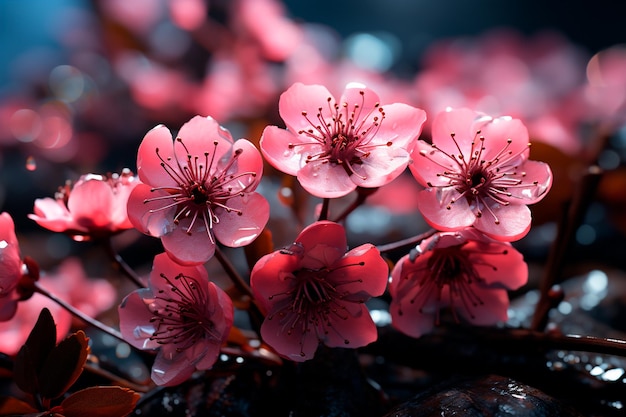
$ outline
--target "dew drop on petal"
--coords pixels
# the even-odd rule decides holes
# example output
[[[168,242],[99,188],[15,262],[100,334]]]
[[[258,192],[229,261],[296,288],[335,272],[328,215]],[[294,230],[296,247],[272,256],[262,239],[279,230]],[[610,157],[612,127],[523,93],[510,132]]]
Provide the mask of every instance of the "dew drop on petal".
[[[26,160],[26,162],[25,166],[28,171],[35,171],[37,168],[37,166],[35,158],[33,156],[29,156]]]
[[[155,330],[153,326],[138,326],[134,328],[133,334],[134,336],[139,339],[148,338],[153,334]]]

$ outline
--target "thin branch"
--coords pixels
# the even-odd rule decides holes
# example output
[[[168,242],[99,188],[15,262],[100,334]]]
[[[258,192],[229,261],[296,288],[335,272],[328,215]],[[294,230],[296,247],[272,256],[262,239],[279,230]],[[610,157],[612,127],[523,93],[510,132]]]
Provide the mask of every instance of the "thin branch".
[[[140,288],[145,288],[146,286],[142,281],[140,277],[124,260],[115,249],[110,238],[107,238],[100,241],[104,247],[107,254],[110,258],[132,282]]]
[[[382,245],[378,245],[377,248],[381,253],[389,252],[397,250],[413,248],[423,240],[435,234],[438,231],[434,229],[430,229],[430,230],[421,234],[405,239],[401,240],[388,244]]]
[[[34,282],[34,291],[45,296],[61,306],[73,315],[88,324],[116,338],[121,341],[125,342],[125,341],[120,332],[89,316],[47,290],[41,286],[39,282]]]

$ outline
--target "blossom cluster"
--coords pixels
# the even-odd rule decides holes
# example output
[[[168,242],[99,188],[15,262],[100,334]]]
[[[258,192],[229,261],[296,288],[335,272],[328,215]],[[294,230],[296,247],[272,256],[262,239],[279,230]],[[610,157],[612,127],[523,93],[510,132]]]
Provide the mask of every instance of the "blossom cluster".
[[[413,338],[430,332],[448,310],[454,320],[489,326],[506,320],[509,290],[518,289],[528,281],[528,270],[521,254],[510,243],[527,235],[532,223],[528,205],[540,201],[551,188],[552,174],[548,164],[529,159],[529,132],[519,119],[489,116],[467,108],[449,109],[434,116],[430,139],[421,138],[427,116],[424,110],[402,103],[383,104],[373,90],[360,83],[349,83],[337,100],[325,86],[296,83],[280,95],[279,111],[286,127],[266,126],[257,145],[247,139],[236,139],[212,117],[194,116],[174,134],[161,124],[147,132],[137,151],[137,176],[127,169],[118,175],[84,175],[75,183],[61,187],[55,198],[37,199],[30,218],[51,231],[66,233],[78,241],[107,241],[125,230],[134,229],[161,242],[164,252],[156,254],[147,280],[126,270],[139,288],[125,295],[118,306],[120,337],[136,349],[156,352],[151,379],[158,385],[178,385],[197,372],[212,368],[222,348],[233,344],[235,307],[257,311],[263,319],[257,335],[264,347],[283,359],[299,362],[313,359],[320,344],[330,347],[360,348],[377,340],[377,328],[366,305],[371,298],[389,294],[392,326]],[[329,221],[329,203],[355,193],[365,198],[407,172],[411,173],[416,183],[419,212],[432,231],[394,265],[372,242],[350,248],[342,217]],[[277,250],[262,242],[267,237],[270,203],[261,191],[264,161],[277,171],[296,179],[304,191],[323,200],[317,219],[302,229],[292,242]],[[6,322],[14,316],[19,300],[47,293],[21,258],[10,215],[3,213],[2,268],[0,295],[2,317]],[[248,278],[241,277],[224,256],[223,248],[256,247]],[[223,265],[234,286],[228,286],[208,273],[207,266],[213,259]]]

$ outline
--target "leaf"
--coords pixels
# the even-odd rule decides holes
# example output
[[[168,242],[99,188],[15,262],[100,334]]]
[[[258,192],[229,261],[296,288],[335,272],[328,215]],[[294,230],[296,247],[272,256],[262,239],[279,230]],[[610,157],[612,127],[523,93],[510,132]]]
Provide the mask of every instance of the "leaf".
[[[140,397],[139,394],[129,389],[115,386],[109,387],[90,387],[76,392],[65,399],[61,402],[62,414],[66,417],[122,417],[127,415],[133,411],[136,403]]]
[[[50,312],[47,308],[43,308],[35,325],[25,343],[29,347],[36,369],[39,370],[51,351],[55,348],[56,340],[56,325]]]
[[[20,349],[16,357],[13,369],[15,383],[23,392],[31,394],[37,394],[39,386],[37,370],[35,366],[32,353],[28,345],[24,344]]]
[[[36,413],[39,411],[33,407],[29,404],[18,399],[11,397],[0,397],[0,416],[21,415],[29,413]]]
[[[40,390],[40,395],[45,398],[54,399],[60,396],[64,393],[71,387],[81,374],[88,355],[90,350],[88,344],[89,339],[83,331],[79,330],[64,340],[51,351],[39,374]]]
[[[50,312],[47,308],[43,308],[40,313],[37,321],[24,344],[18,353],[15,360],[14,367],[14,378],[17,385],[22,391],[32,394],[36,393],[39,385],[37,376],[49,354],[55,348],[56,338],[56,326]]]

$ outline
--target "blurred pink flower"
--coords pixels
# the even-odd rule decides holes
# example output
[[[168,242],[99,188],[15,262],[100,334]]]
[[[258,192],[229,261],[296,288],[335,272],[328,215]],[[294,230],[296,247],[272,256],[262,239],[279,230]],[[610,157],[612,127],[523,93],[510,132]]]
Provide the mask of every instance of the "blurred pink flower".
[[[347,242],[344,228],[340,225],[329,221],[319,221],[304,229],[290,248],[274,252],[261,258],[254,267],[251,274],[251,284],[254,295],[261,308],[268,312],[261,328],[261,337],[282,356],[295,361],[304,361],[313,358],[319,342],[331,347],[345,347],[354,348],[366,345],[377,339],[377,330],[364,303],[371,297],[381,295],[385,289],[388,277],[388,266],[372,244],[364,244],[346,252]]]
[[[542,162],[528,160],[530,145],[527,129],[520,120],[503,117],[494,119],[489,116],[466,109],[442,111],[433,121],[432,144],[419,140],[413,152],[415,163],[409,167],[417,181],[427,188],[419,193],[418,208],[425,219],[432,227],[444,231],[456,231],[472,225],[492,238],[504,241],[511,241],[522,238],[529,231],[531,223],[531,213],[527,205],[538,202],[546,195],[552,184],[552,174],[549,166]]]
[[[182,266],[174,262],[165,254],[160,254],[155,257],[153,267],[149,277],[149,288],[136,290],[125,298],[119,307],[120,329],[125,340],[136,348],[144,350],[159,350],[152,368],[152,380],[159,385],[172,386],[183,382],[191,376],[195,370],[207,370],[215,363],[222,345],[228,337],[233,321],[233,305],[227,294],[208,279],[208,274],[203,266]]]
[[[20,297],[16,288],[23,274],[23,264],[20,252],[19,243],[16,236],[14,223],[12,217],[6,212],[0,213],[0,322],[10,320],[16,312],[18,301]]]
[[[410,162],[409,149],[421,132],[421,128],[426,119],[425,111],[400,103],[381,106],[377,94],[363,85],[354,83],[348,84],[338,103],[324,86],[296,83],[280,96],[279,107],[280,114],[287,126],[287,130],[269,125],[263,132],[260,144],[263,154],[270,164],[284,173],[297,176],[298,180],[307,191],[318,197],[331,198],[344,196],[359,186],[368,188],[379,187],[388,183],[401,174]]]
[[[492,325],[506,320],[509,301],[507,291],[517,289],[526,283],[528,278],[528,268],[521,254],[508,243],[491,240],[471,227],[457,232],[446,232],[438,233],[423,241],[417,248],[417,256],[407,255],[398,261],[392,271],[389,291],[392,298],[390,309],[393,327],[410,336],[418,337],[431,331],[434,325],[438,325],[440,320],[440,310],[447,308],[451,310],[453,318],[458,322],[462,319],[474,325]]]
[[[139,182],[130,170],[126,169],[121,173],[105,176],[94,174],[83,175],[72,187],[69,183],[60,189],[54,198],[35,199],[34,214],[28,214],[29,218],[35,221],[41,226],[55,232],[65,232],[75,240],[80,241],[107,237],[133,227],[128,218],[126,210],[127,201],[131,192]]]
[[[139,177],[143,183],[137,186],[130,195],[128,203],[128,215],[133,225],[143,233],[160,238],[168,255],[181,264],[197,264],[206,262],[214,255],[216,239],[226,246],[239,247],[251,243],[264,228],[269,218],[269,204],[263,196],[254,192],[261,178],[263,165],[262,157],[254,145],[246,139],[240,139],[234,142],[229,132],[210,117],[195,116],[181,127],[174,143],[169,129],[162,125],[157,126],[146,134],[139,148],[137,161]]]
[[[41,288],[68,303],[85,314],[95,318],[101,313],[113,306],[117,296],[115,289],[107,280],[90,278],[86,275],[79,258],[71,257],[63,261],[56,270],[48,273],[43,272],[37,282]],[[16,353],[27,338],[37,319],[42,308],[46,307],[51,311],[57,328],[57,342],[61,341],[67,334],[73,324],[82,328],[85,323],[73,317],[70,313],[48,297],[23,287],[24,284],[28,285],[27,276],[19,282],[18,286],[13,292],[13,309],[14,315],[5,319],[0,318],[0,332],[3,336],[0,340],[0,351],[11,355]],[[25,261],[29,269],[35,269],[30,261]],[[4,300],[0,298],[0,306]]]

